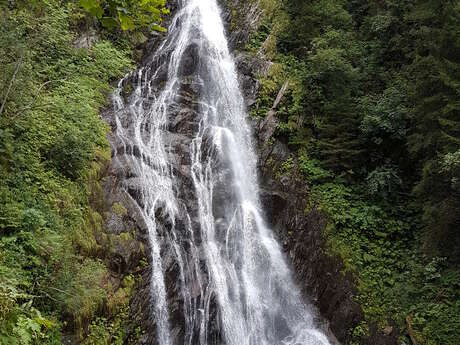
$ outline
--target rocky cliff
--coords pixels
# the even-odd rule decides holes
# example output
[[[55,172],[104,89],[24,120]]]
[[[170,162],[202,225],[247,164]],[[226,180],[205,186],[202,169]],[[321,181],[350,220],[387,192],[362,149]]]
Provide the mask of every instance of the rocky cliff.
[[[306,204],[308,200],[308,189],[300,174],[294,170],[289,174],[279,174],[281,164],[293,155],[283,138],[276,135],[276,101],[272,110],[264,121],[253,121],[254,135],[258,145],[260,177],[262,188],[262,197],[269,223],[276,231],[289,258],[298,283],[304,293],[318,309],[322,317],[328,320],[331,331],[342,344],[350,343],[350,330],[360,323],[363,317],[360,306],[354,299],[356,292],[355,282],[351,274],[345,274],[340,258],[329,256],[323,234],[328,220],[314,208],[305,214]],[[111,255],[111,266],[114,274],[121,278],[132,273],[139,277],[136,289],[131,298],[129,334],[139,333],[137,338],[141,344],[151,344],[155,336],[155,321],[152,316],[149,292],[151,259],[145,254],[148,249],[147,227],[139,213],[140,188],[136,187],[135,173],[118,163],[120,159],[113,159],[104,185],[105,195],[106,232],[113,238],[114,248]],[[198,123],[196,97],[200,90],[200,83],[191,76],[200,62],[192,44],[186,54],[181,73],[181,96],[176,107],[169,112],[167,133],[170,159],[177,162],[178,169],[174,173],[181,176],[181,181],[186,181],[179,187],[183,208],[194,214],[191,192],[190,162],[185,161],[183,157],[189,157],[190,144],[189,140]],[[222,0],[230,45],[234,52],[239,72],[240,83],[248,108],[257,100],[259,86],[256,76],[266,71],[270,63],[263,56],[245,53],[244,48],[250,34],[256,30],[260,13],[256,1]],[[176,284],[179,273],[177,264],[171,254],[172,248],[164,247],[161,253],[168,265],[166,271],[168,302],[171,307],[173,344],[182,344],[185,338],[181,330],[183,302],[180,298],[179,288]],[[160,69],[155,82],[161,84],[166,78],[166,71],[161,69],[162,61],[165,57],[158,56],[152,59],[152,54],[165,37],[160,35],[152,38],[146,44],[142,68]],[[114,136],[110,134],[109,138],[112,149],[112,158],[128,157],[135,159],[144,159],[135,146],[121,145]],[[122,95],[128,99],[139,81],[135,72],[123,81]],[[366,344],[396,344],[395,337],[378,334],[374,329]],[[108,110],[104,116],[114,132],[117,125],[112,110]],[[166,218],[159,232],[161,237],[167,237],[169,224]],[[216,327],[209,331],[209,336],[218,339],[221,331]],[[120,183],[128,181],[132,187],[127,192],[120,188]],[[129,127],[129,116],[125,116],[123,126]]]

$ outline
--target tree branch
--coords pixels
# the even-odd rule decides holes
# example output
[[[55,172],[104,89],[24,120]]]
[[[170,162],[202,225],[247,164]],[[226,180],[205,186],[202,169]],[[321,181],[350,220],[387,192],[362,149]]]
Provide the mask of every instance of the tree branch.
[[[13,75],[11,79],[7,90],[1,106],[0,109],[0,116],[1,116],[8,98],[10,92],[14,82],[17,74],[19,70],[23,60],[24,55],[21,55],[21,56],[16,65]]]

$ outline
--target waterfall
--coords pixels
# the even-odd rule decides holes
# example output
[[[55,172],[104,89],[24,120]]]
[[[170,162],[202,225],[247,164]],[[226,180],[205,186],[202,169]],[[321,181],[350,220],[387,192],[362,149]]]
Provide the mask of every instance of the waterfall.
[[[114,167],[121,187],[134,202],[147,233],[150,274],[150,311],[155,328],[155,343],[160,345],[179,344],[196,345],[298,345],[329,344],[327,338],[315,328],[311,311],[302,298],[275,238],[265,223],[260,203],[256,169],[257,157],[254,151],[243,98],[238,83],[235,65],[228,48],[223,24],[216,0],[181,0],[171,21],[166,39],[156,47],[145,66],[125,77],[112,97],[114,105],[111,140]],[[133,90],[127,91],[127,84],[133,85]]]

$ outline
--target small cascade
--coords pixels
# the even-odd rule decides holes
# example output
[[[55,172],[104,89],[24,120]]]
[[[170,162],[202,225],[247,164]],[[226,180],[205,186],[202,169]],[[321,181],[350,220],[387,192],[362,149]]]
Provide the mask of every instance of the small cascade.
[[[111,143],[113,155],[112,164],[121,187],[133,201],[148,233],[150,280],[150,314],[155,327],[154,344],[162,345],[329,345],[327,338],[315,327],[311,310],[303,301],[279,245],[265,222],[259,198],[257,175],[257,157],[254,150],[242,94],[239,88],[234,61],[228,49],[224,27],[216,0],[180,0],[166,38],[154,51],[145,66],[125,77],[114,94]],[[133,85],[133,91],[126,97],[127,84]]]

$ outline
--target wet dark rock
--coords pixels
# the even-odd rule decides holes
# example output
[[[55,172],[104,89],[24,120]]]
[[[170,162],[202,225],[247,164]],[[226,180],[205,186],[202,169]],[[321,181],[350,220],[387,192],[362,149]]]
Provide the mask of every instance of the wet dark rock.
[[[200,60],[199,53],[200,49],[198,43],[194,43],[189,45],[186,49],[184,53],[183,59],[181,62],[179,75],[182,77],[186,77],[194,74],[198,68]]]
[[[235,62],[238,72],[239,83],[244,97],[246,106],[249,107],[255,104],[257,100],[258,94],[260,88],[260,84],[257,79],[257,75],[262,75],[268,72],[269,63],[261,57],[257,57],[246,52],[237,52],[235,58]]]
[[[279,123],[275,116],[275,112],[270,111],[265,119],[261,122],[259,130],[259,141],[263,144],[267,144],[269,139],[272,138],[279,124]]]
[[[72,335],[65,334],[62,336],[61,343],[63,345],[75,345],[79,344],[79,337],[76,335],[72,334]]]
[[[179,111],[174,118],[172,122],[169,123],[169,129],[172,131],[188,132],[195,133],[198,129],[198,125],[196,120],[198,116],[197,112],[192,109],[185,108],[179,110]]]
[[[158,241],[164,270],[171,329],[172,344],[184,344],[184,298],[182,292],[180,266],[169,236],[174,233],[177,241],[182,249],[183,260],[192,260],[203,253],[186,252],[192,248],[187,245],[192,232],[196,242],[200,243],[198,212],[193,187],[190,157],[192,145],[191,139],[197,134],[200,119],[198,97],[202,89],[203,81],[196,72],[200,67],[198,44],[193,44],[188,47],[181,65],[178,96],[167,110],[168,124],[158,135],[164,135],[165,151],[172,173],[180,182],[176,187],[180,210],[174,224],[164,211],[164,205],[159,205],[155,211]],[[108,210],[106,226],[113,245],[113,251],[110,261],[110,269],[117,274],[125,274],[134,270],[142,258],[149,263],[143,272],[141,281],[137,286],[130,305],[130,317],[136,325],[140,325],[144,334],[140,340],[140,344],[154,344],[156,337],[155,302],[150,291],[151,285],[151,261],[148,228],[143,216],[143,195],[145,191],[141,179],[142,174],[135,168],[141,166],[146,170],[155,160],[128,140],[122,140],[113,134],[109,134],[109,139],[112,149],[112,160],[105,189],[106,201],[109,204],[119,203],[126,211],[123,216]],[[168,55],[152,58],[152,54],[149,60],[145,60],[144,73],[149,73],[156,68],[160,68],[152,84],[153,94],[157,95],[163,89],[166,76],[165,61]],[[196,303],[200,303],[201,293],[195,272],[189,272],[187,280]],[[127,111],[118,113],[121,125],[130,132],[134,126],[134,113],[127,107]],[[139,81],[135,71],[123,83],[123,90],[134,90]],[[208,337],[218,339],[220,333],[217,319],[214,327],[209,328]],[[113,113],[108,111],[103,115],[114,131],[116,128]],[[152,132],[150,126],[142,125],[141,133],[147,139]],[[204,162],[209,154],[213,154],[213,150],[210,146],[203,154]],[[202,266],[201,279],[206,279],[207,275],[205,265]],[[217,314],[216,305],[211,302],[211,313]],[[152,46],[159,44],[159,37],[155,37],[153,42],[148,43]],[[124,101],[135,102],[135,96],[129,95]],[[128,324],[128,335],[135,332],[135,328]],[[147,110],[155,96],[142,106]],[[199,317],[191,327],[200,328]],[[190,219],[182,219],[180,215],[190,215]]]
[[[119,234],[126,230],[126,222],[120,217],[113,213],[112,213],[107,217],[106,224],[111,233]]]
[[[270,215],[270,218],[274,219],[278,219],[283,213],[288,205],[288,202],[285,195],[276,191],[262,189],[260,193],[261,201],[264,206],[264,210],[266,214]]]
[[[222,9],[222,16],[226,24],[228,44],[231,50],[238,50],[244,48],[249,39],[251,33],[257,29],[261,12],[258,7],[258,1],[236,0],[218,0],[219,4]]]

